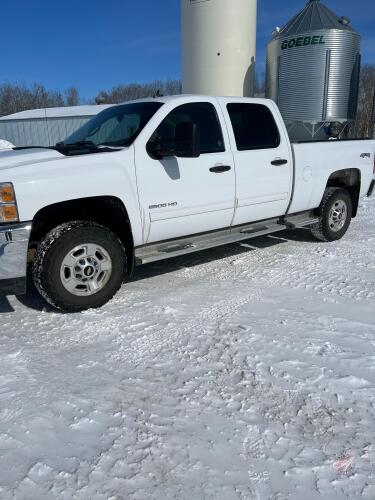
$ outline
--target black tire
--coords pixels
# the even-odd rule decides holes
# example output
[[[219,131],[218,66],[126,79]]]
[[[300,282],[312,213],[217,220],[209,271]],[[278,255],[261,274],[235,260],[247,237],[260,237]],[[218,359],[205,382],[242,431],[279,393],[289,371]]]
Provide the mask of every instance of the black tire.
[[[32,274],[34,283],[38,291],[45,300],[54,307],[65,312],[77,312],[91,308],[98,308],[108,302],[120,288],[126,277],[126,254],[123,246],[117,237],[108,229],[93,222],[81,221],[72,221],[58,226],[48,233],[38,246],[32,267]],[[101,289],[89,296],[78,296],[68,291],[64,285],[61,276],[61,269],[63,261],[67,254],[78,246],[87,244],[99,245],[106,251],[110,258],[112,267],[108,274],[108,279]]]
[[[328,242],[336,241],[342,238],[346,234],[351,222],[353,211],[353,204],[351,196],[345,189],[332,187],[334,188],[326,188],[322,202],[319,209],[319,222],[313,226],[312,225],[311,231],[315,238],[321,241]],[[339,229],[333,229],[332,220],[330,217],[331,212],[339,202],[346,207],[345,224]]]

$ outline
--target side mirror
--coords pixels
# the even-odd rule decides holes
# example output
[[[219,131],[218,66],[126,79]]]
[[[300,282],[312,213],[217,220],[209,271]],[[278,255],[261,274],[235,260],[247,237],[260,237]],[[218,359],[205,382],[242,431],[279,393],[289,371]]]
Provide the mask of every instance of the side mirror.
[[[150,156],[155,159],[160,159],[173,156],[184,158],[196,158],[200,156],[200,134],[199,125],[195,123],[186,122],[182,122],[176,125],[175,138],[171,139],[163,139],[154,141],[150,141],[147,145],[147,151]]]
[[[147,151],[150,156],[154,159],[158,159],[159,160],[165,157],[175,156],[175,141],[171,139],[162,139],[164,140],[150,141],[147,145]]]
[[[175,156],[183,158],[198,158],[200,155],[200,134],[199,125],[196,123],[187,122],[183,122],[176,125],[175,138]]]

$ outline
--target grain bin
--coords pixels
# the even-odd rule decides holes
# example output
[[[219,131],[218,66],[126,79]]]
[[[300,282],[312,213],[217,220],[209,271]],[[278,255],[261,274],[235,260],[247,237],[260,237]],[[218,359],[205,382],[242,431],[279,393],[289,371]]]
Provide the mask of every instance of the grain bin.
[[[355,119],[357,105],[360,64],[360,34],[351,27],[349,18],[337,16],[318,0],[310,0],[302,11],[301,11],[281,29],[276,29],[267,49],[266,96],[272,99],[278,104],[292,139],[307,140],[329,138],[333,130],[343,133],[348,123]]]
[[[253,92],[255,65],[257,0],[181,0],[182,30],[182,40],[183,92],[195,94],[241,96],[251,96]]]

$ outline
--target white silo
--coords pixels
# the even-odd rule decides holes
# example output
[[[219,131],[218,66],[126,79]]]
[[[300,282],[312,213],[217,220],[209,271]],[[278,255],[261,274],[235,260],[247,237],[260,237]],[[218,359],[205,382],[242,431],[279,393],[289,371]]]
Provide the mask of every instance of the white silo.
[[[256,48],[256,30],[257,0],[181,0],[182,30],[182,53],[183,92],[196,94],[238,96],[252,96],[254,87],[255,58]]]

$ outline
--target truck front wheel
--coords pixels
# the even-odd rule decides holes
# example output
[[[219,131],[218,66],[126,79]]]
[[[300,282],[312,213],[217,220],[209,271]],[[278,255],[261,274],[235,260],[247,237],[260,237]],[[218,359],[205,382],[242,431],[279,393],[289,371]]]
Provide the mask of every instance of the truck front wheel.
[[[76,312],[91,308],[96,308],[103,305],[111,299],[121,286],[126,276],[126,255],[123,246],[116,236],[108,229],[95,223],[83,221],[75,221],[62,224],[50,231],[40,243],[32,267],[33,281],[38,291],[46,301],[56,308],[68,312]]]
[[[311,228],[312,233],[318,240],[328,242],[339,240],[346,234],[351,222],[353,210],[353,205],[351,196],[344,188],[326,188],[322,202],[319,209],[319,222]]]

